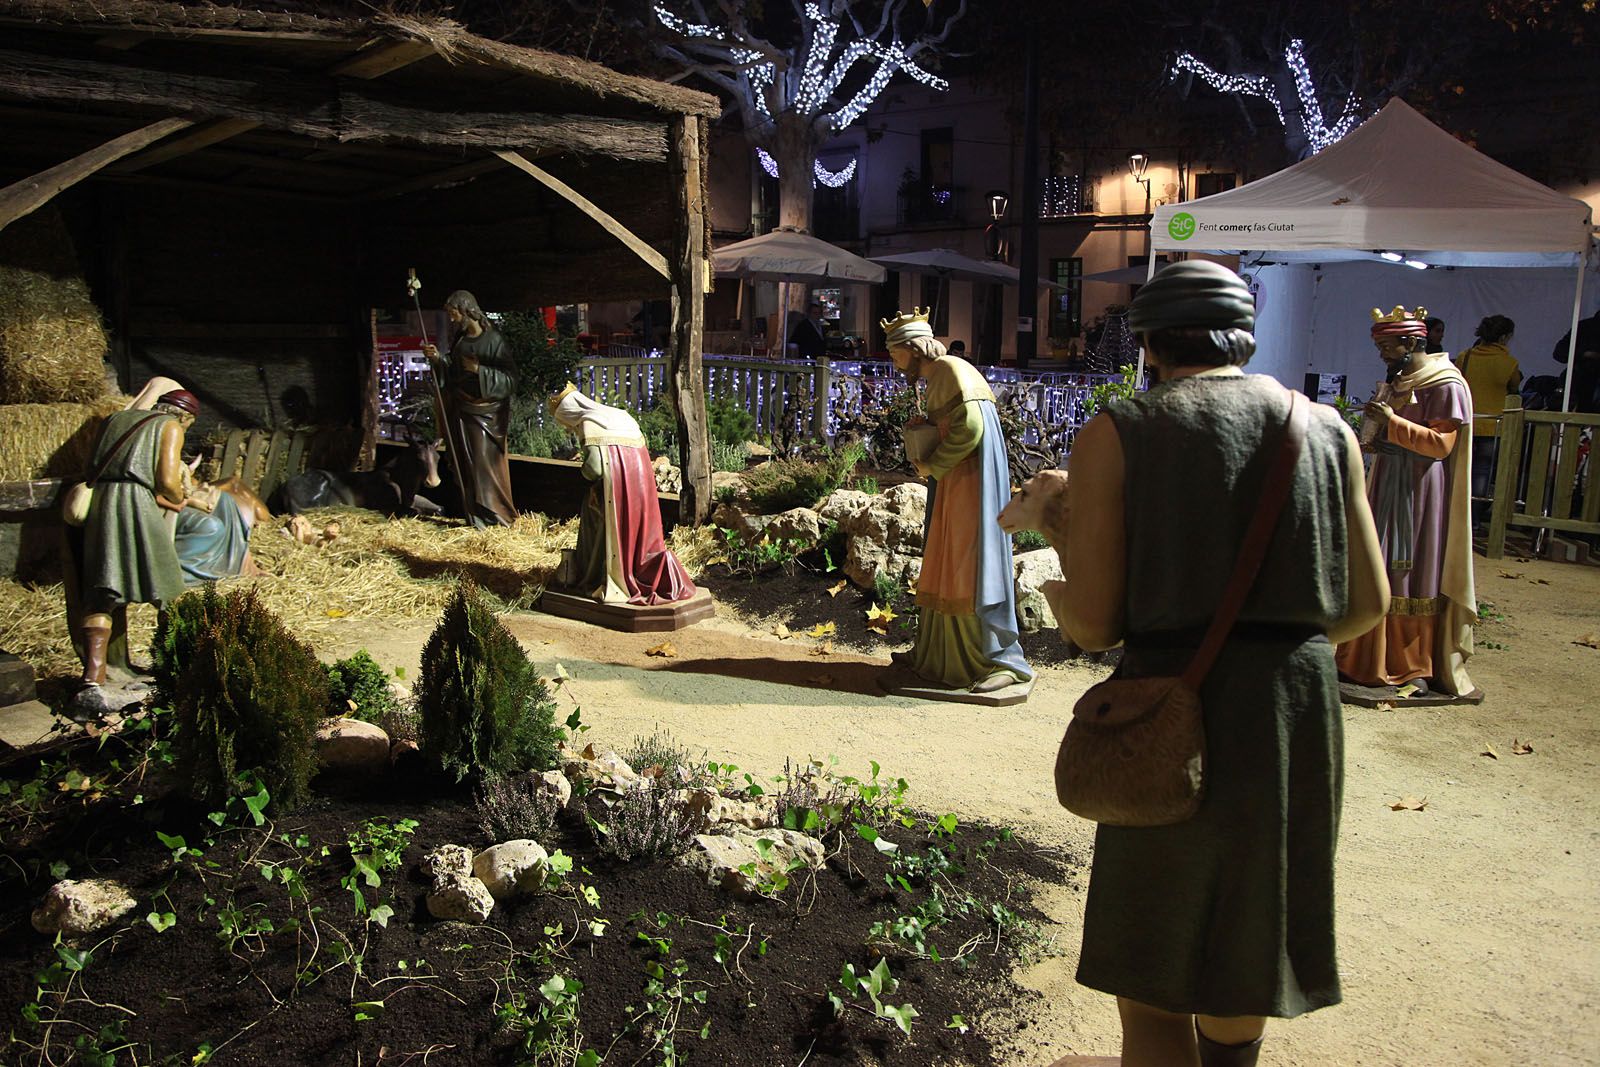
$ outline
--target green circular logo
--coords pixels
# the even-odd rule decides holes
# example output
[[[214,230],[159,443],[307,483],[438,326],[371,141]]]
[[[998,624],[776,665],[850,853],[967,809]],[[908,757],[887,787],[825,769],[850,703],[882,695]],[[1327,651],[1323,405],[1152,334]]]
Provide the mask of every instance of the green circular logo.
[[[1196,229],[1196,222],[1191,213],[1181,212],[1172,216],[1167,227],[1170,236],[1175,240],[1184,241],[1192,237]]]

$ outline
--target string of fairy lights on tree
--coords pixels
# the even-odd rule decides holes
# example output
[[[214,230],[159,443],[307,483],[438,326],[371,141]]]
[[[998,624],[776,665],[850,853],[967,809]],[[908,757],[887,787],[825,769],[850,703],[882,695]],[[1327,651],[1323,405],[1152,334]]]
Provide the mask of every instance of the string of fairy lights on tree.
[[[831,172],[819,161],[813,161],[814,183],[836,189],[845,185],[855,176],[858,162],[853,158],[839,172]],[[756,154],[764,173],[773,178],[779,178],[779,164],[765,149],[757,147]]]
[[[678,36],[687,50],[723,63],[749,105],[746,113],[759,117],[758,140],[774,133],[776,114],[793,113],[815,120],[820,138],[844,131],[860,117],[899,72],[936,91],[947,91],[949,82],[920,66],[897,35],[885,41],[863,36],[840,46],[841,20],[829,18],[819,3],[809,2],[803,6],[802,47],[798,77],[779,77],[778,64],[767,52],[753,46],[720,27],[688,20],[659,4],[652,8],[660,24]],[[813,161],[814,183],[838,189],[857,173],[854,159],[837,173]],[[861,62],[877,63],[862,85],[831,112],[846,79]],[[776,178],[779,164],[764,147],[756,150],[763,170]]]
[[[1298,106],[1297,113],[1311,154],[1315,154],[1341,139],[1364,120],[1363,104],[1354,92],[1347,94],[1337,121],[1328,125],[1304,52],[1303,41],[1297,38],[1290,41],[1282,57],[1294,80]],[[1284,104],[1272,79],[1265,75],[1230,75],[1219,72],[1187,51],[1177,56],[1173,63],[1172,78],[1184,73],[1194,73],[1218,92],[1266,99],[1272,106],[1280,123],[1286,130],[1290,127]]]

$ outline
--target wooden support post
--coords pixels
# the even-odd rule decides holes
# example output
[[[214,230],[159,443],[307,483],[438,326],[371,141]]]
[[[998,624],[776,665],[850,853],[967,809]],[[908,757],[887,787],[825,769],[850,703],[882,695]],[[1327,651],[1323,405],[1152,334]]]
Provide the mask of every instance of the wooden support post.
[[[827,419],[830,401],[832,378],[831,361],[825,352],[817,358],[814,377],[815,391],[812,419],[812,434],[820,442],[827,443]]]
[[[597,222],[664,277],[671,280],[675,277],[665,257],[637,236],[619,221],[562,181],[531,162],[516,151],[496,150],[495,155],[528,174],[571,203]],[[698,200],[698,186],[695,194]]]
[[[676,201],[673,255],[671,264],[673,329],[671,346],[672,394],[680,451],[682,486],[680,493],[680,519],[686,524],[699,525],[709,518],[712,502],[710,453],[702,354],[704,320],[705,236],[705,211],[700,150],[702,118],[680,115],[672,120],[669,136],[669,170]]]
[[[118,137],[80,155],[0,190],[0,229],[42,206],[62,191],[91,176],[109,164],[146,146],[172,133],[192,125],[191,119],[171,118],[154,123]]]
[[[1515,506],[1515,499],[1520,471],[1525,419],[1520,396],[1507,395],[1500,425],[1499,455],[1486,551],[1487,559],[1502,559],[1508,523]]]

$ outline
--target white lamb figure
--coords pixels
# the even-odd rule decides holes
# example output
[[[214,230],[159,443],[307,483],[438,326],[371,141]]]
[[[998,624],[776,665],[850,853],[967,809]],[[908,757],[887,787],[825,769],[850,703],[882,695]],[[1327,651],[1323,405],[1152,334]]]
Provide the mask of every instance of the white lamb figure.
[[[1044,470],[1028,480],[999,514],[997,520],[1002,529],[1013,535],[1024,530],[1038,531],[1056,552],[1064,573],[1067,529],[1070,512],[1067,493],[1068,473],[1061,470]],[[1056,618],[1061,618],[1066,589],[1065,581],[1052,580],[1043,583],[1040,589]]]

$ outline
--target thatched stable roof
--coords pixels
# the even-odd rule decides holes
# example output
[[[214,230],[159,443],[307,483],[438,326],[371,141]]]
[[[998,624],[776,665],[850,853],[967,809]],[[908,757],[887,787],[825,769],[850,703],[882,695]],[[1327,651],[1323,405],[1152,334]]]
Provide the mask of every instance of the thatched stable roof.
[[[441,60],[424,70],[435,75],[442,64],[473,64],[539,82],[545,90],[572,89],[602,107],[597,113],[629,109],[712,117],[722,110],[715,96],[618,72],[584,60],[481,38],[449,19],[378,12],[369,18],[355,19],[207,4],[184,4],[150,0],[3,0],[0,4],[0,25],[18,30],[72,30],[100,35],[122,35],[121,48],[142,37],[155,41],[255,45],[292,65],[295,54],[320,67],[333,53],[355,54],[386,42],[415,42],[429,47]]]

